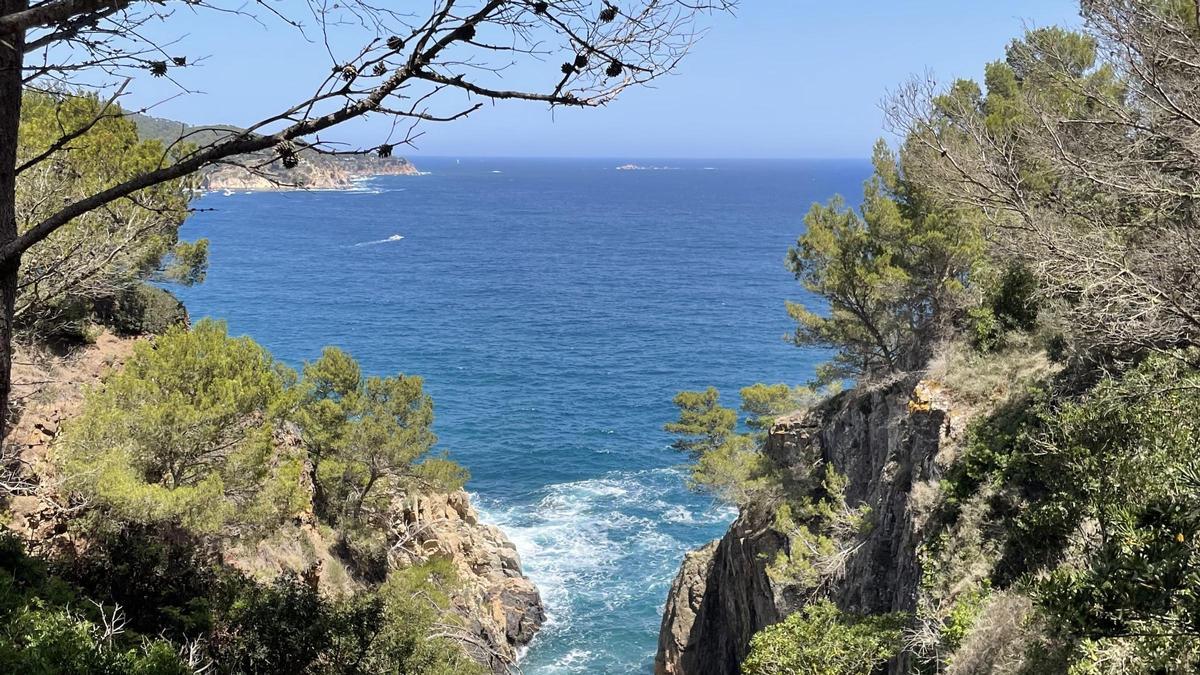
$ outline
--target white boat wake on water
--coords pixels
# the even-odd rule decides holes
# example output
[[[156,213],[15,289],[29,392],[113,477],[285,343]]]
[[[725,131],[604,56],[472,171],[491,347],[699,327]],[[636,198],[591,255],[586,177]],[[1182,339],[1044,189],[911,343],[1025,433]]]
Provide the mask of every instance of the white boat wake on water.
[[[404,236],[398,234],[394,234],[386,238],[378,240],[357,243],[352,246],[357,247],[382,244],[392,242],[396,242],[404,239]]]

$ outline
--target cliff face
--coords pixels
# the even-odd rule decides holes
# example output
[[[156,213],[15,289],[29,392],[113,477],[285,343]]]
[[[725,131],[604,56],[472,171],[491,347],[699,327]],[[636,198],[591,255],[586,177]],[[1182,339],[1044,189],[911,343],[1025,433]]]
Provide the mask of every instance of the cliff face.
[[[466,493],[459,491],[449,494],[413,495],[397,508],[398,533],[392,556],[398,566],[410,565],[436,557],[449,559],[458,572],[462,588],[453,599],[455,609],[465,622],[465,646],[476,660],[488,664],[497,672],[507,672],[509,665],[515,663],[518,649],[531,640],[545,619],[538,588],[523,574],[515,545],[495,526],[481,523]]]
[[[810,472],[813,457],[829,463],[847,479],[846,502],[851,507],[870,505],[875,527],[852,550],[841,569],[822,580],[821,593],[847,612],[870,613],[914,610],[921,573],[916,555],[937,481],[967,420],[954,413],[936,386],[910,379],[868,391],[851,391],[835,397],[809,412],[782,418],[770,430],[765,452],[784,472]],[[771,508],[759,506],[744,508],[723,539],[689,554],[669,593],[660,636],[655,673],[677,675],[736,675],[754,634],[802,607],[811,591],[768,574],[768,565],[780,552],[789,555],[787,534],[775,530]],[[892,672],[903,672],[904,664],[892,663]]]
[[[481,522],[465,491],[446,494],[411,494],[393,505],[394,530],[389,533],[391,567],[400,568],[437,558],[448,559],[458,574],[459,587],[451,596],[452,609],[461,619],[460,641],[471,656],[499,673],[509,672],[519,649],[530,641],[545,619],[538,588],[523,574],[515,546],[498,528]],[[58,493],[49,455],[61,424],[80,412],[85,387],[99,382],[107,370],[122,367],[139,338],[120,338],[104,331],[89,345],[63,357],[30,349],[18,355],[14,372],[14,392],[22,413],[7,440],[10,453],[0,475],[10,487],[17,477],[23,484],[6,503],[7,521],[0,524],[21,534],[35,552],[49,557],[83,550],[88,544],[67,526],[79,514],[66,509],[64,496]],[[351,593],[369,585],[352,574],[334,536],[308,511],[263,540],[229,543],[221,548],[221,562],[267,582],[285,571],[296,572],[330,595]],[[275,443],[297,446],[302,442],[294,430],[283,428],[276,433]]]

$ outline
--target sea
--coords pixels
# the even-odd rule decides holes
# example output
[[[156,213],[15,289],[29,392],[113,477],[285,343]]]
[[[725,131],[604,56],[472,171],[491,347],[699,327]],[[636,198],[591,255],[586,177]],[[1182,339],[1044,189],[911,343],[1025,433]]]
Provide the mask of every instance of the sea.
[[[379,176],[342,191],[212,193],[197,199],[182,236],[210,239],[210,266],[204,283],[177,291],[194,319],[207,316],[226,320],[231,333],[249,335],[296,368],[331,344],[351,352],[371,374],[420,374],[434,400],[439,449],[470,469],[468,488],[484,518],[500,526],[516,544],[525,570],[541,590],[547,613],[546,625],[521,657],[525,675],[652,672],[661,614],[670,583],[685,552],[721,536],[736,512],[710,495],[688,490],[681,456],[662,427],[676,416],[671,399],[680,390],[717,386],[726,405],[736,406],[738,389],[756,382],[807,383],[828,353],[791,346],[785,300],[806,301],[806,292],[784,266],[787,249],[802,232],[808,207],[840,193],[855,204],[871,168],[866,160],[750,160],[414,158],[422,176]]]

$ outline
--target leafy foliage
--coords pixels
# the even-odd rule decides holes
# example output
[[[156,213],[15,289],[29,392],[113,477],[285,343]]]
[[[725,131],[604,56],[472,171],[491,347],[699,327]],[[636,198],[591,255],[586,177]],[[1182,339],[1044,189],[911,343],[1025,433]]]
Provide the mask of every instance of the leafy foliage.
[[[747,414],[744,425],[761,435],[766,433],[780,416],[812,407],[823,398],[836,393],[841,389],[837,383],[820,389],[809,386],[792,386],[782,383],[771,385],[758,383],[740,389],[741,405],[742,411]]]
[[[906,179],[900,163],[881,140],[874,151],[875,175],[865,184],[863,205],[859,211],[850,210],[840,197],[825,205],[813,205],[805,219],[806,231],[788,252],[787,266],[818,302],[805,304],[788,303],[788,312],[798,324],[792,341],[799,346],[833,347],[839,350],[825,376],[828,381],[848,375],[875,375],[918,368],[927,357],[933,342],[953,320],[964,300],[964,286],[969,271],[981,252],[982,240],[978,226],[966,214],[940,206]]]
[[[145,279],[190,284],[202,282],[207,264],[207,241],[186,242],[179,239],[179,228],[187,214],[191,179],[178,179],[138,191],[131,199],[118,201],[74,219],[23,256],[16,319],[24,328],[40,335],[80,332],[82,323],[92,318],[95,304],[131,294]],[[18,165],[49,152],[49,156],[19,174],[15,209],[19,215],[18,229],[25,230],[71,201],[160,166],[168,151],[159,141],[140,141],[134,123],[123,117],[117,104],[107,106],[94,95],[46,93],[30,90],[24,94],[19,132]],[[79,135],[59,148],[53,144],[65,133]]]
[[[748,413],[747,426],[757,431],[753,433],[738,432],[738,411],[721,406],[719,391],[711,386],[703,391],[682,391],[675,396],[674,402],[680,411],[679,419],[664,426],[665,430],[678,436],[673,447],[692,456],[691,479],[693,486],[711,490],[723,498],[734,503],[743,504],[777,490],[779,481],[772,466],[762,452],[763,432],[779,414],[794,409],[808,400],[804,389],[790,387],[784,384],[772,385],[756,384],[742,390],[742,411]]]
[[[177,656],[175,646],[162,639],[143,639],[139,634],[112,629],[123,618],[120,609],[113,605],[93,604],[82,600],[74,588],[52,575],[44,563],[26,555],[23,546],[14,534],[4,533],[0,538],[0,626],[0,670],[11,673],[105,675],[187,675],[193,671]]]
[[[905,622],[905,616],[895,614],[859,617],[841,612],[828,599],[807,604],[801,611],[789,615],[783,622],[766,628],[754,636],[750,645],[750,651],[742,664],[742,673],[749,675],[869,675],[901,649],[901,632]]]
[[[364,377],[358,364],[346,353],[334,347],[326,347],[320,359],[305,366],[300,386],[302,399],[296,416],[309,447],[322,514],[330,521],[352,525],[385,511],[392,499],[415,486],[447,491],[460,488],[467,478],[464,469],[444,458],[429,455],[437,437],[432,433],[433,411],[432,400],[424,391],[420,376]]]
[[[393,573],[379,590],[363,590],[349,597],[329,598],[295,574],[284,574],[266,585],[219,565],[200,542],[160,528],[133,525],[115,533],[102,534],[87,556],[58,569],[26,554],[14,534],[0,536],[0,668],[5,672],[164,675],[192,673],[194,667],[220,673],[281,672],[318,674],[409,673],[416,675],[482,675],[483,669],[467,657],[459,643],[432,635],[436,626],[455,623],[449,611],[449,594],[457,582],[448,562],[436,560]],[[193,660],[185,664],[178,655],[185,650]]]
[[[427,563],[391,572],[378,592],[386,622],[384,628],[375,638],[369,663],[373,672],[391,672],[395,668],[421,675],[483,675],[487,670],[466,656],[460,646],[447,637],[430,637],[438,631],[437,624],[457,623],[445,613],[450,604],[449,590],[457,584],[456,573],[446,560],[434,559]]]
[[[995,351],[1003,347],[1007,336],[1014,332],[1030,332],[1036,327],[1040,309],[1036,295],[1038,288],[1037,278],[1029,268],[1022,265],[1010,265],[1003,270],[999,276],[984,293],[983,302],[968,310],[971,327],[970,340],[977,349],[983,352]]]
[[[110,297],[98,300],[93,304],[92,317],[101,324],[111,328],[115,332],[122,335],[160,335],[177,326],[185,326],[188,322],[187,310],[176,297],[165,289],[146,283],[141,283],[131,288],[117,293]]]
[[[1081,637],[1098,638],[1152,635],[1200,638],[1200,550],[1200,472],[1200,375],[1179,354],[1153,356],[1119,379],[1100,382],[1084,399],[1057,408],[1028,456],[1029,468],[1047,489],[1047,496],[1036,501],[1024,517],[1031,527],[1056,526],[1061,520],[1097,522],[1099,536],[1089,544],[1083,566],[1061,566],[1039,590],[1039,600],[1059,622]]]
[[[677,450],[698,456],[717,450],[734,434],[737,423],[736,411],[720,406],[718,389],[710,387],[703,391],[681,391],[672,400],[680,411],[679,419],[664,426],[665,431],[679,436],[673,445]]]
[[[813,457],[808,475],[792,477],[783,497],[775,510],[773,528],[787,539],[787,545],[765,569],[772,579],[815,591],[826,579],[840,577],[844,572],[844,565],[855,545],[872,531],[874,524],[872,508],[864,503],[851,508],[845,497],[847,479],[826,462]]]
[[[286,401],[288,372],[274,362],[268,353],[248,338],[231,338],[222,323],[204,320],[190,330],[177,326],[153,343],[141,342],[123,369],[89,392],[81,415],[70,423],[58,448],[59,463],[74,488],[85,493],[122,517],[143,522],[178,522],[195,531],[214,532],[228,525],[241,526],[271,523],[295,513],[304,504],[299,482],[304,458],[279,454],[273,447],[272,432]]]

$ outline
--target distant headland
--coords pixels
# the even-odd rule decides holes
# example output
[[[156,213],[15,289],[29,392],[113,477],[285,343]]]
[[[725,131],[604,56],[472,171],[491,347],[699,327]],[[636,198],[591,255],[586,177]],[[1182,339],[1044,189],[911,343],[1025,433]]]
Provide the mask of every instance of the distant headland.
[[[353,188],[359,180],[381,175],[420,175],[420,171],[406,158],[369,155],[327,155],[302,147],[295,155],[299,161],[296,167],[288,169],[271,160],[274,154],[268,151],[252,153],[244,157],[246,166],[254,166],[253,170],[234,164],[210,166],[200,172],[198,189],[203,191],[244,190],[263,191],[299,190],[340,190]],[[243,132],[241,128],[229,125],[193,126],[182,122],[143,115],[131,115],[141,138],[161,140],[165,144],[173,144],[182,138],[198,145],[205,145],[226,136]]]

